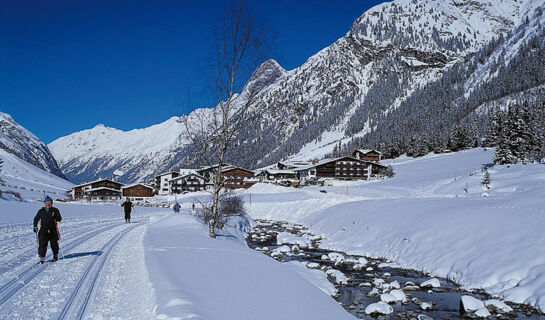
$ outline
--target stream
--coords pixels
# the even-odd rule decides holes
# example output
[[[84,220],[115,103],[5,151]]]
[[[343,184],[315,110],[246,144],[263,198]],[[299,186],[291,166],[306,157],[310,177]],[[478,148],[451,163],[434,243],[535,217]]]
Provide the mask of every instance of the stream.
[[[310,233],[305,226],[281,221],[256,220],[256,225],[249,233],[247,239],[249,247],[268,255],[281,262],[298,261],[313,269],[320,269],[328,274],[328,279],[338,291],[333,297],[350,313],[359,318],[423,320],[436,319],[464,319],[479,318],[480,313],[490,313],[487,319],[545,319],[545,314],[528,305],[493,300],[488,294],[481,290],[466,291],[457,284],[444,278],[432,277],[415,270],[396,268],[385,260],[367,257],[350,255],[340,252],[320,248],[320,236]],[[474,301],[472,298],[487,302],[487,306],[479,311],[464,312],[464,307],[461,302],[464,295],[464,301]],[[467,308],[471,308],[470,303],[466,302]]]

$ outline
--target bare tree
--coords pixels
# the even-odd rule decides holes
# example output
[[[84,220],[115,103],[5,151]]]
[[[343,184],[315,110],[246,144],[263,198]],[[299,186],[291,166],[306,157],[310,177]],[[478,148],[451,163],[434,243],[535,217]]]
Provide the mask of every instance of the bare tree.
[[[210,216],[208,220],[210,237],[215,237],[215,231],[218,226],[218,207],[225,182],[223,171],[227,158],[232,159],[243,155],[233,155],[234,146],[237,136],[245,126],[255,122],[253,118],[257,115],[251,112],[250,108],[257,92],[253,90],[243,90],[243,84],[260,63],[264,61],[269,47],[267,43],[268,36],[265,28],[249,12],[244,3],[240,1],[231,3],[224,15],[213,32],[213,53],[210,58],[212,73],[209,77],[209,83],[218,103],[214,109],[198,109],[185,119],[185,126],[192,150],[201,162],[209,166],[213,167],[214,173],[212,177],[212,198],[209,210],[203,210]]]

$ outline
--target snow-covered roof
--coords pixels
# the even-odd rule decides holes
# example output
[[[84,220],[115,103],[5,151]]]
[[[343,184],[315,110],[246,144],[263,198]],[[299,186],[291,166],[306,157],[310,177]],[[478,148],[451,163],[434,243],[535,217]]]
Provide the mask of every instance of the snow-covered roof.
[[[189,176],[195,176],[203,179],[206,180],[206,178],[201,175],[198,174],[194,172],[190,172],[172,179],[168,182],[176,181],[180,180]]]
[[[180,169],[179,171],[180,175],[186,175],[192,173],[197,173],[197,169]]]
[[[96,180],[91,182],[88,182],[73,186],[72,188],[80,187],[85,186],[96,183],[102,181],[109,181],[120,185],[122,186],[125,184],[116,181],[114,180],[109,179],[105,178],[100,178]]]
[[[98,187],[100,188],[95,188],[87,190],[85,191],[88,192],[97,191],[101,190],[105,190],[117,192],[121,193],[121,190],[105,187]]]
[[[380,154],[381,154],[381,152],[377,150],[373,149],[359,149],[355,151],[358,152],[365,154],[372,152],[374,152]]]
[[[297,173],[293,170],[278,170],[270,169],[267,169],[260,171],[260,173],[263,172],[268,172],[270,174],[274,174],[272,175],[279,174],[295,174]]]
[[[238,169],[241,170],[248,172],[254,173],[255,175],[255,172],[253,170],[247,169],[240,167],[234,166],[232,166],[226,169],[222,170],[222,172],[226,172]]]
[[[216,168],[218,167],[218,164],[216,164],[209,166],[205,166],[201,167],[197,170],[195,171],[203,171]],[[225,169],[225,167],[236,167],[232,165],[227,163],[225,163],[222,165]]]
[[[122,187],[121,189],[125,189],[130,188],[135,186],[140,185],[142,186],[153,190],[154,188],[146,184],[140,183],[134,183],[136,184],[127,185]]]

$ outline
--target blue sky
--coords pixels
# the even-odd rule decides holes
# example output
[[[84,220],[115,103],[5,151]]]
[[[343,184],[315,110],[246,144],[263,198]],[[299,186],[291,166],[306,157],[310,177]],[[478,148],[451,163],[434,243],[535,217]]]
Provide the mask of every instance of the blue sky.
[[[211,30],[224,9],[227,1],[193,1],[171,0],[144,1],[134,0],[47,0],[26,0],[22,1],[0,0],[0,110],[10,114],[21,124],[47,143],[73,132],[91,128],[100,123],[123,130],[146,127],[189,112],[191,108],[213,106],[204,78],[210,49]],[[286,0],[260,1],[248,1],[249,9],[275,33],[275,45],[270,56],[288,70],[300,66],[307,58],[344,35],[348,31],[354,20],[369,8],[383,1],[374,0],[290,1]]]

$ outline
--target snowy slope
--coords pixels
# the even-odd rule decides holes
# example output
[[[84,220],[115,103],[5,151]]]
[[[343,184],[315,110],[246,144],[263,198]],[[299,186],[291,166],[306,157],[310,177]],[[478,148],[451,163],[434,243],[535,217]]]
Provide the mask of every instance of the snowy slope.
[[[481,288],[492,294],[512,301],[528,303],[545,310],[545,258],[542,254],[545,240],[541,227],[545,222],[543,195],[545,191],[544,168],[542,164],[505,166],[494,166],[489,169],[492,181],[490,191],[480,184],[484,174],[480,168],[491,163],[495,150],[475,149],[456,153],[431,155],[416,159],[404,157],[392,162],[397,175],[391,179],[366,182],[348,182],[333,186],[299,190],[265,185],[257,185],[248,190],[252,203],[248,208],[253,218],[268,218],[300,222],[309,226],[312,231],[326,236],[325,247],[347,252],[386,258],[400,266],[422,270],[431,274],[450,278],[468,288]],[[320,193],[323,188],[327,193]]]
[[[67,197],[67,192],[74,184],[42,169],[34,166],[24,161],[10,153],[0,149],[0,157],[3,161],[3,165],[0,171],[0,179],[4,181],[4,186],[0,186],[0,190],[5,191],[11,191],[19,193],[24,200],[39,200],[44,198],[44,194],[50,195],[54,199],[58,198],[63,199]],[[14,199],[7,194],[2,198],[7,199]]]
[[[52,173],[60,177],[65,178],[58,166],[56,161],[45,144],[39,140],[36,136],[20,125],[8,114],[0,112],[0,148],[10,153],[15,155],[21,159],[42,169]]]
[[[273,60],[268,60],[259,67],[249,81],[240,96],[241,105],[253,93],[257,93],[250,109],[259,119],[256,127],[249,124],[237,139],[237,154],[245,154],[257,168],[290,157],[297,159],[319,158],[332,151],[338,141],[348,142],[355,137],[362,136],[381,123],[369,121],[394,111],[402,101],[426,84],[441,78],[442,74],[457,62],[480,49],[495,37],[506,34],[521,24],[526,16],[539,6],[543,5],[544,1],[481,0],[477,1],[422,1],[396,0],[373,7],[356,20],[346,35],[311,57],[300,67],[287,71]],[[198,164],[188,148],[183,126],[176,117],[150,128],[126,132],[100,127],[76,133],[49,144],[64,173],[72,180],[77,182],[112,175],[115,170],[122,170],[121,181],[131,182],[151,178],[154,173],[163,172],[181,166],[192,166]],[[196,115],[211,109],[199,109],[189,115],[190,122],[195,121]],[[147,141],[159,140],[150,148]]]

